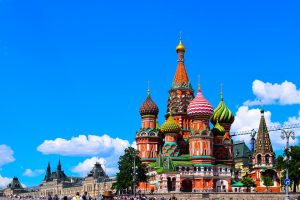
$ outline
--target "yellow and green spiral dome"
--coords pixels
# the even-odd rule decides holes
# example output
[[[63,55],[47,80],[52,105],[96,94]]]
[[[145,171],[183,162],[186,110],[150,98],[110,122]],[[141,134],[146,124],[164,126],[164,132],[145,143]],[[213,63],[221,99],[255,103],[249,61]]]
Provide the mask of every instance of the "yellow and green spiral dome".
[[[172,116],[171,114],[168,118],[163,124],[160,129],[162,131],[160,132],[167,133],[179,133],[181,129],[179,125],[177,123]]]
[[[215,110],[214,111],[213,115],[211,117],[211,123],[215,125],[218,122],[222,124],[223,123],[232,124],[234,121],[234,115],[226,105],[221,97],[221,100],[219,104]]]
[[[212,131],[216,137],[216,135],[219,135],[223,136],[225,134],[225,130],[224,127],[219,124],[219,122],[218,122],[214,125],[214,129],[213,127]]]

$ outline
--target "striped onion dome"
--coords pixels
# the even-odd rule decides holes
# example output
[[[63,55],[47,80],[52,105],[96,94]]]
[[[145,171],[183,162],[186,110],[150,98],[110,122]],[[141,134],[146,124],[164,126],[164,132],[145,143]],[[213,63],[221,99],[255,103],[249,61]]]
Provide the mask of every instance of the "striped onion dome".
[[[219,124],[219,122],[217,122],[214,126],[214,128],[212,130],[215,136],[216,135],[224,135],[225,131],[224,127]]]
[[[166,121],[162,124],[161,129],[160,127],[161,132],[166,133],[179,133],[181,129],[179,125],[177,123],[172,116],[171,114]]]
[[[199,86],[197,96],[191,101],[187,109],[188,116],[189,115],[206,116],[209,118],[213,113],[214,112],[213,108],[211,104],[203,95],[200,89],[200,86]]]
[[[159,110],[158,107],[152,99],[150,95],[150,93],[149,93],[146,99],[142,104],[140,107],[140,111],[139,109],[140,115],[144,116],[142,115],[158,115]]]
[[[224,102],[223,98],[221,96],[221,100],[219,104],[216,109],[215,109],[213,114],[210,120],[213,125],[214,123],[214,125],[218,122],[222,124],[223,123],[232,124],[234,121],[234,115],[229,109]]]

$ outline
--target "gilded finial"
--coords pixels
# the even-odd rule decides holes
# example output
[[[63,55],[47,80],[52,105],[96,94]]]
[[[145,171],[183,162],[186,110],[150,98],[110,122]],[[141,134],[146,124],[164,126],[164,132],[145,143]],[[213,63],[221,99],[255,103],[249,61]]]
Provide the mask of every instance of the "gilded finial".
[[[220,98],[222,102],[223,100],[223,96],[222,85],[222,81],[220,84]]]
[[[200,75],[198,75],[198,91],[199,93],[201,89],[200,84]]]
[[[177,47],[176,46],[176,51],[180,51],[185,52],[186,49],[185,48],[183,44],[182,43],[182,32],[180,32],[180,41]]]
[[[148,90],[147,91],[149,97],[150,95],[150,81],[148,79]]]

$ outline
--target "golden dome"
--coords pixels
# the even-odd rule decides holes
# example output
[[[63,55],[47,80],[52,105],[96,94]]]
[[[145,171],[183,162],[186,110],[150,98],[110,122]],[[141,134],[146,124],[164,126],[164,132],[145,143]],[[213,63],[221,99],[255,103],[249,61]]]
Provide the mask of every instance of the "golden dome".
[[[182,44],[182,40],[180,37],[180,41],[176,48],[176,51],[181,51],[185,52],[185,50],[186,50],[184,45]]]

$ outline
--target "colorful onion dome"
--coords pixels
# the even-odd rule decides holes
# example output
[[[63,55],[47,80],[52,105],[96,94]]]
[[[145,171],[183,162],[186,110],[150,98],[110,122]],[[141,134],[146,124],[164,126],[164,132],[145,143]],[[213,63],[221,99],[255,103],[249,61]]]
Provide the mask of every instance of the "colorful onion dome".
[[[178,51],[182,51],[185,52],[186,48],[185,47],[182,43],[182,39],[180,36],[180,41],[176,48],[177,53]]]
[[[221,100],[219,104],[215,110],[214,109],[214,114],[212,115],[211,120],[212,124],[216,124],[217,122],[217,121],[222,124],[223,123],[232,124],[234,121],[234,115],[226,105],[224,102],[222,94],[222,90],[221,93]]]
[[[214,134],[215,135],[224,135],[225,131],[224,127],[219,124],[219,122],[218,122],[214,125],[214,129],[213,127],[212,131]]]
[[[162,131],[160,132],[167,133],[179,133],[181,129],[179,125],[177,123],[172,116],[171,114],[168,118],[163,124],[160,129]]]
[[[213,113],[213,108],[209,101],[204,97],[200,89],[200,87],[198,84],[198,91],[197,95],[190,103],[187,109],[188,116],[189,115],[207,116],[210,117]]]
[[[139,111],[140,113],[140,115],[158,115],[159,110],[158,107],[152,99],[150,95],[150,91],[148,89],[148,95],[146,99],[142,104]]]

